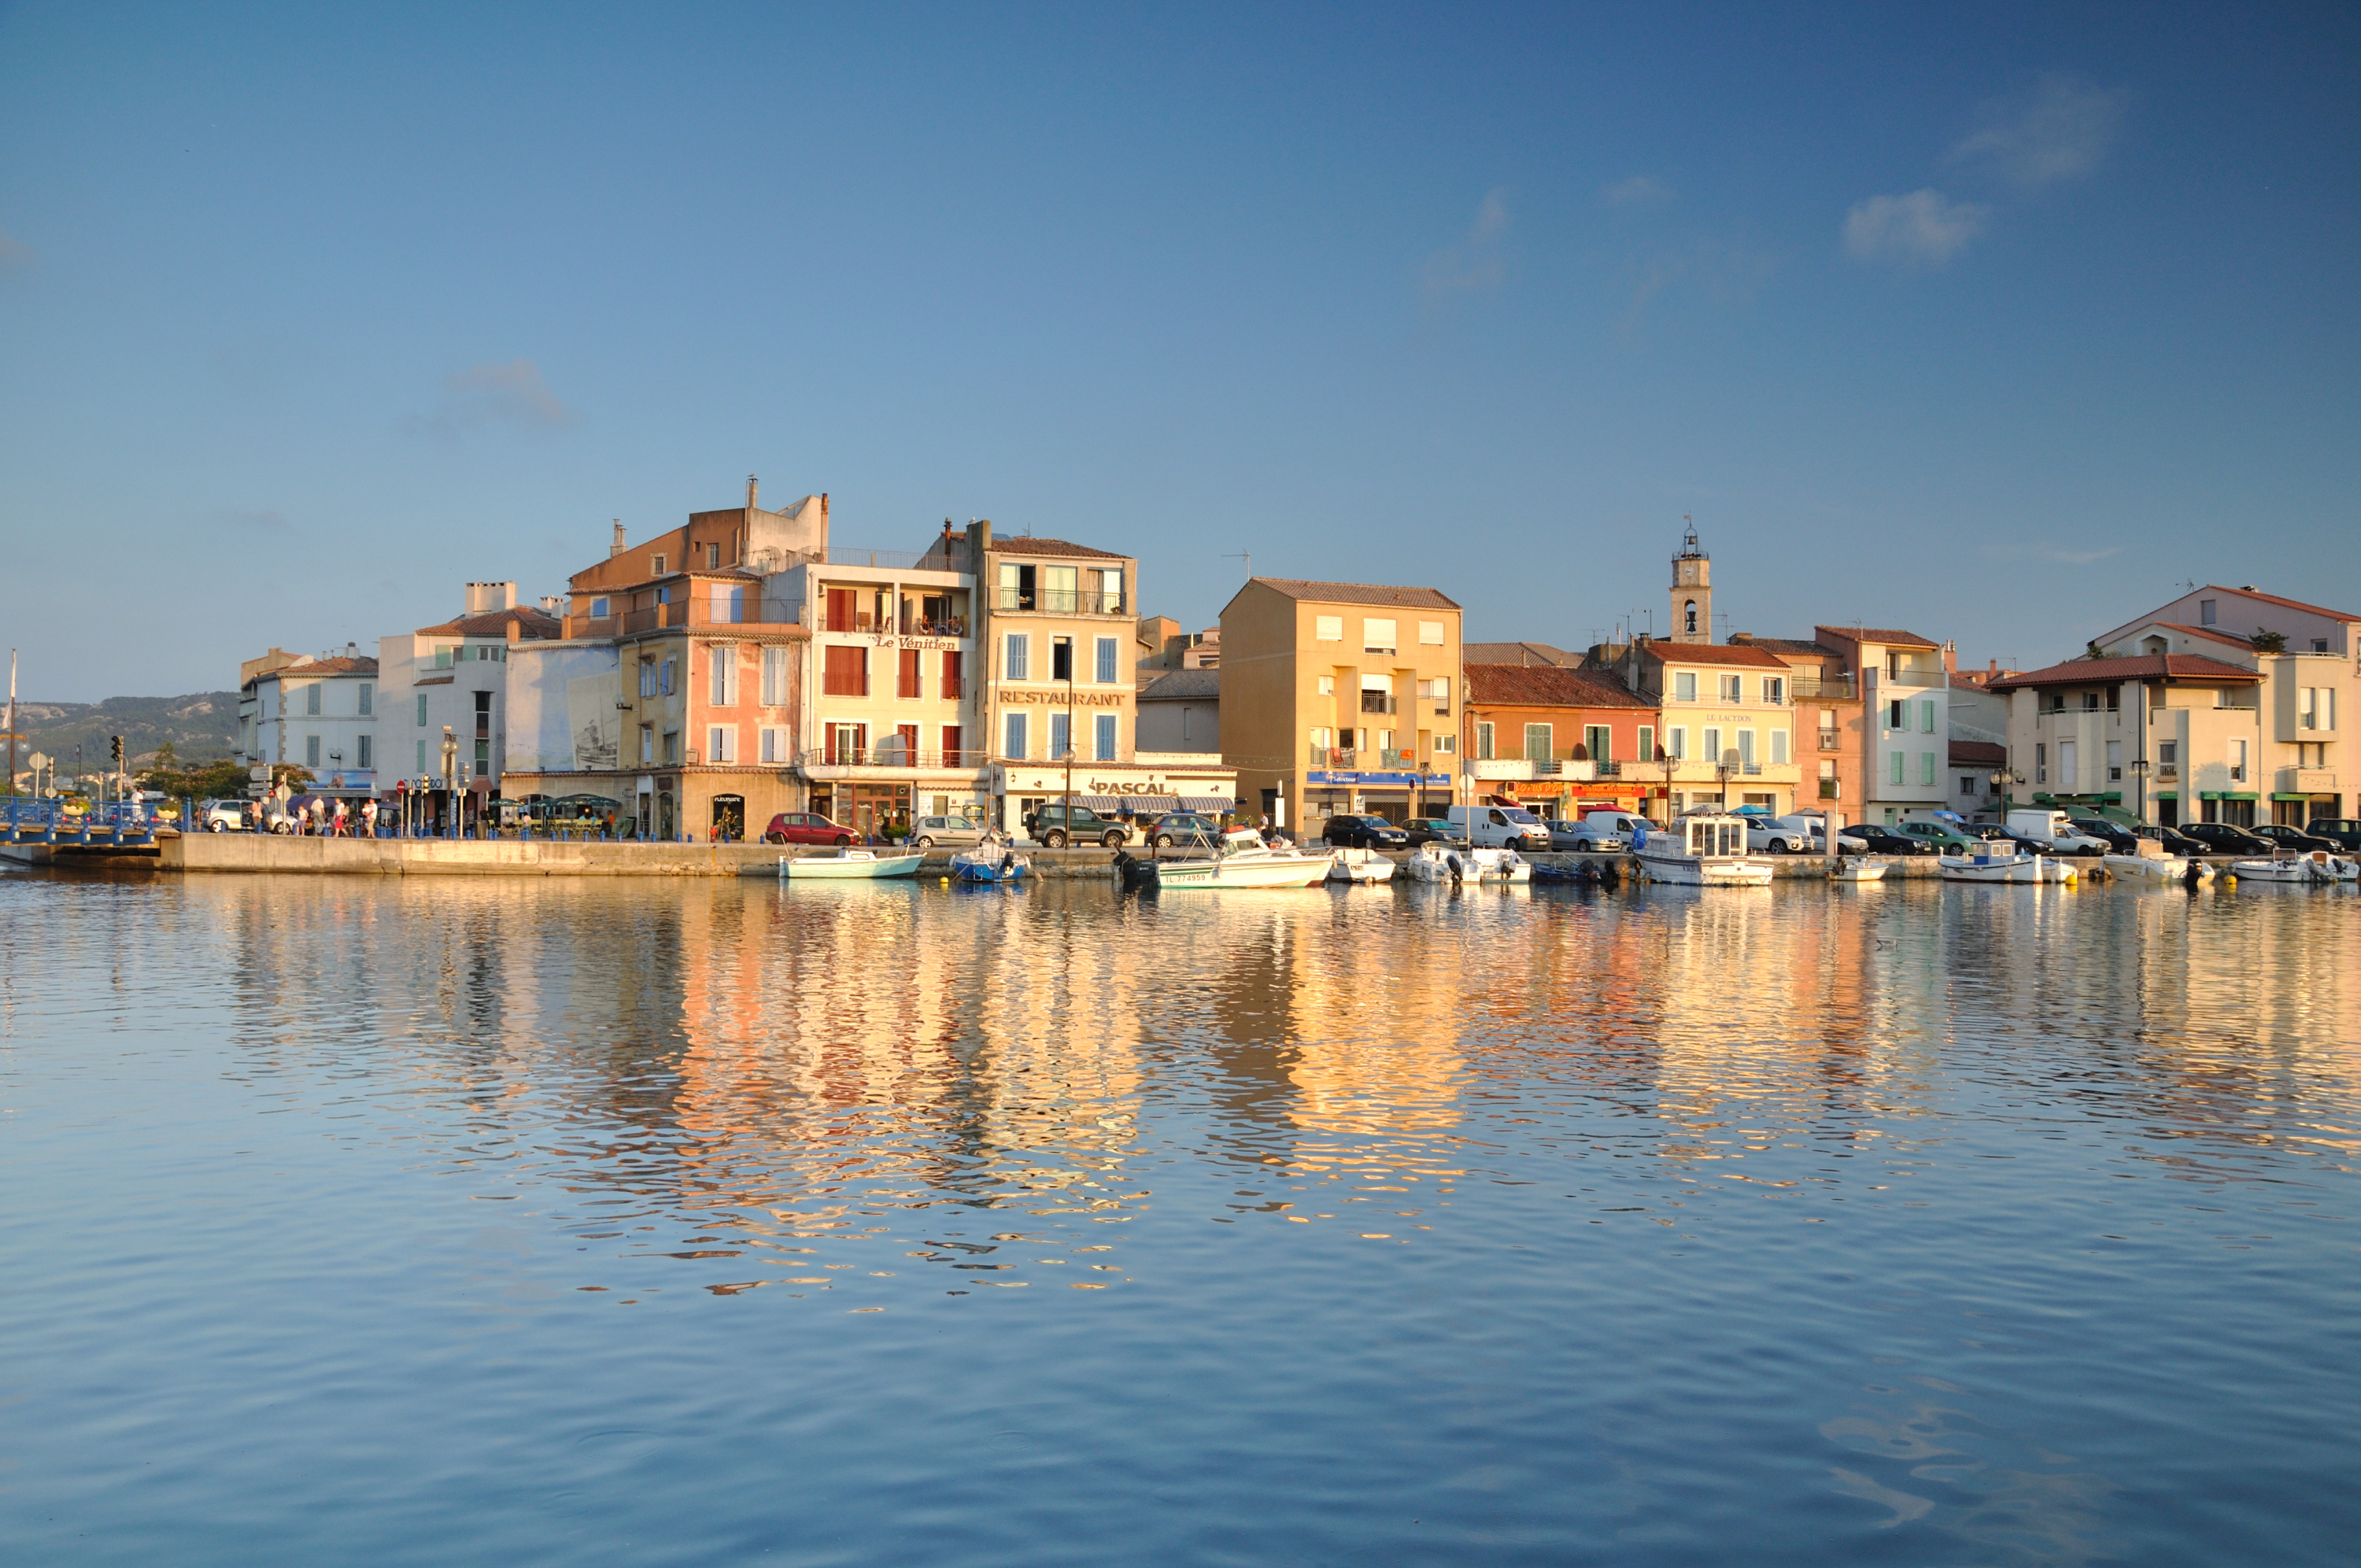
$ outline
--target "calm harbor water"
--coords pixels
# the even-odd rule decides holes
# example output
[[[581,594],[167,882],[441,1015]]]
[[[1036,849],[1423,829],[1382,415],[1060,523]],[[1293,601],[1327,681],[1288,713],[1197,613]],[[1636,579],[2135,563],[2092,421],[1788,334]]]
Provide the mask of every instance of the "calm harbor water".
[[[1944,887],[1460,894],[1424,888],[1122,899],[1107,888],[781,887],[766,883],[7,876],[0,887],[0,1551],[8,1563],[2350,1563],[2361,1529],[2352,1412],[2361,1401],[2361,899],[2334,892]]]

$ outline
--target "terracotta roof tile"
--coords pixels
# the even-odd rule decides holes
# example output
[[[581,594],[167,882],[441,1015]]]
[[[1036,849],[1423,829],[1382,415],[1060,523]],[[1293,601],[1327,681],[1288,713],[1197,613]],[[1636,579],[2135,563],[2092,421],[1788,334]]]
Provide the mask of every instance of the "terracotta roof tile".
[[[2260,683],[2263,677],[2257,672],[2196,654],[2150,654],[2134,657],[2109,659],[2078,659],[2038,670],[2022,673],[1991,683],[1990,690],[1998,691],[2061,685],[2116,684],[2136,679]]]
[[[1136,701],[1218,698],[1219,674],[1217,670],[1186,669],[1168,673],[1137,690]]]
[[[1581,663],[1582,656],[1548,644],[1531,641],[1470,641],[1463,644],[1463,661],[1467,663],[1509,664],[1574,667]]]
[[[1437,590],[1428,587],[1366,585],[1264,577],[1251,579],[1289,598],[1312,602],[1347,603],[1384,607],[1455,609],[1462,608]]]
[[[512,609],[460,617],[442,624],[418,629],[417,635],[439,634],[469,637],[504,636],[511,620],[520,623],[522,638],[554,639],[560,635],[561,622],[533,607],[519,606]]]
[[[997,554],[1024,554],[1124,560],[1128,558],[1118,554],[1050,538],[1032,536],[994,536],[990,548],[992,553]]]
[[[1968,740],[1953,740],[1949,742],[1949,762],[1952,766],[1995,767],[2004,765],[2008,761],[2006,747],[1998,744]]]
[[[2188,634],[2253,651],[2253,645],[2249,638],[2222,631],[2217,628],[2208,628],[2159,620],[2147,624],[2160,626]]]
[[[1652,705],[1632,692],[1609,672],[1554,666],[1471,663],[1465,667],[1467,685],[1467,703],[1476,706],[1653,708]]]
[[[1893,646],[1920,647],[1933,649],[1941,646],[1933,641],[1905,630],[1850,627],[1842,626],[1815,626],[1816,636],[1834,632],[1856,641]]]
[[[1750,636],[1742,642],[1734,641],[1734,645],[1759,647],[1779,654],[1826,657],[1842,657],[1839,652],[1815,641]]]
[[[1653,641],[1641,652],[1665,663],[1686,663],[1763,667],[1785,672],[1789,667],[1784,660],[1758,646],[1744,644],[1672,643]]]

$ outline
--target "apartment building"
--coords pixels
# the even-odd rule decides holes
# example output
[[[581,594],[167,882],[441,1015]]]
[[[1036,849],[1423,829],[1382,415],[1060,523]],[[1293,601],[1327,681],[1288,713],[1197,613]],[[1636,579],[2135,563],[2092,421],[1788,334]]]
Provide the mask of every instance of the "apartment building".
[[[1945,808],[1950,801],[1952,782],[1948,778],[1953,648],[1906,630],[1824,626],[1815,626],[1815,641],[1835,650],[1860,693],[1863,729],[1860,739],[1858,807],[1851,819],[1894,823],[1910,813]]]
[[[428,822],[442,822],[452,808],[452,793],[473,795],[471,816],[502,795],[509,750],[511,655],[522,642],[556,638],[561,623],[550,610],[518,604],[516,583],[502,581],[465,584],[463,613],[445,622],[379,639],[379,744],[390,794],[393,778],[407,781],[408,793],[427,802]],[[452,742],[450,773],[445,777],[445,737]]]
[[[1870,729],[1860,683],[1846,651],[1814,641],[1770,638],[1739,633],[1729,641],[1773,653],[1789,667],[1787,696],[1795,709],[1796,755],[1801,768],[1797,798],[1806,807],[1839,812],[1846,820],[1860,821],[1865,815],[1860,804],[1868,797],[1865,763]]]
[[[1658,798],[1668,814],[1754,805],[1782,815],[1796,808],[1802,773],[1795,742],[1795,712],[1788,688],[1794,676],[1785,659],[1749,644],[1666,643],[1642,635],[1622,652],[1620,674],[1624,684],[1646,705],[1659,709]]]
[[[1246,809],[1288,828],[1307,827],[1334,813],[1371,813],[1397,821],[1441,810],[1454,799],[1461,726],[1462,614],[1458,604],[1432,587],[1360,585],[1256,577],[1240,589],[1221,613],[1223,757],[1235,770]]]
[[[1661,771],[1655,762],[1659,713],[1610,672],[1546,663],[1466,663],[1461,751],[1478,794],[1525,806],[1546,817],[1574,817],[1589,809],[1647,811],[1653,795],[1662,795]]]
[[[379,661],[359,654],[357,645],[348,642],[343,651],[293,656],[278,648],[242,664],[237,740],[233,758],[248,768],[249,788],[258,798],[270,789],[274,766],[292,763],[311,773],[313,793],[362,799],[377,793]]]
[[[2361,769],[2348,721],[2361,682],[2361,617],[2244,588],[2208,587],[2091,641],[2084,657],[1993,681],[1990,689],[2008,696],[2008,768],[2014,784],[2038,803],[2117,807],[2145,822],[2301,823],[2349,815]]]

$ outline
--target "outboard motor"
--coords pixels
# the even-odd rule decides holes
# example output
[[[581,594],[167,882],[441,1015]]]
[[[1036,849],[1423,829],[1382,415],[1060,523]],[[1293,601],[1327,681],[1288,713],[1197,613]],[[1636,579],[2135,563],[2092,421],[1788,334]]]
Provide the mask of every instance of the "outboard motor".
[[[1610,892],[1617,890],[1620,884],[1620,874],[1614,861],[1609,861],[1598,863],[1597,883],[1604,889]]]
[[[2192,856],[2187,860],[2183,879],[2184,887],[2191,892],[2196,892],[2201,884],[2201,869],[2198,861]]]
[[[1454,853],[1447,857],[1447,864],[1453,883],[1457,883],[1463,880],[1463,865],[1458,856]]]

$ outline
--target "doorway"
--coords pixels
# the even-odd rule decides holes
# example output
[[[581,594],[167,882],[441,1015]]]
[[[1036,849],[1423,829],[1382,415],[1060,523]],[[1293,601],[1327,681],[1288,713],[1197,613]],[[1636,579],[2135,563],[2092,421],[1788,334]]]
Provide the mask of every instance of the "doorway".
[[[716,842],[743,842],[745,839],[745,817],[743,796],[732,794],[713,795],[711,802],[711,836]]]

